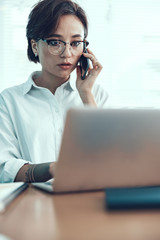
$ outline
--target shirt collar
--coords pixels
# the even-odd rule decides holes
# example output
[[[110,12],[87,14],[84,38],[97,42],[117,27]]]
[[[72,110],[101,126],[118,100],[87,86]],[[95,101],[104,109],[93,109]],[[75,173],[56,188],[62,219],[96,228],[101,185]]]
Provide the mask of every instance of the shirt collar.
[[[76,75],[76,71],[75,70],[71,73],[70,78],[68,82],[69,83],[72,90],[75,91],[77,89],[76,86],[76,80],[77,76]]]
[[[38,70],[37,72],[33,72],[28,78],[28,79],[24,85],[23,91],[23,95],[27,94],[32,88],[33,87],[39,88],[38,87],[33,80],[33,76],[34,76],[39,74]],[[67,89],[69,88],[67,87],[71,88],[71,90],[75,91],[76,89],[76,78],[75,71],[73,71],[72,74],[71,74],[69,79],[66,83],[62,84],[63,87]]]
[[[34,76],[36,72],[34,72],[28,77],[28,80],[27,80],[25,84],[24,82],[23,95],[27,94],[30,90],[31,90],[32,86],[36,85],[35,84],[32,78],[33,76],[33,74]]]

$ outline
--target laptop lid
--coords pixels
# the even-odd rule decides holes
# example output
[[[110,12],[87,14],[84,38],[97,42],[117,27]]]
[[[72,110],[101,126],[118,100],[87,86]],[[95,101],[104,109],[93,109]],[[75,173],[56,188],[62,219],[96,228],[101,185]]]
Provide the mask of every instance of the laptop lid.
[[[73,191],[90,190],[103,189],[107,187],[133,186],[156,185],[160,185],[160,179],[159,175],[160,169],[160,109],[100,109],[84,108],[82,109],[73,109],[68,112],[65,125],[61,147],[59,157],[56,168],[54,183],[54,191],[58,192]]]

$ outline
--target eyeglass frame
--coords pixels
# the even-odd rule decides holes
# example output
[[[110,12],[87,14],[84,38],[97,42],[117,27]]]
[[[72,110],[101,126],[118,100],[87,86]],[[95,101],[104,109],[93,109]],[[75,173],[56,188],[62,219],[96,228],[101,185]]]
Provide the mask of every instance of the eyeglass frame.
[[[60,42],[64,43],[64,49],[60,54],[56,54],[56,56],[60,55],[65,51],[67,43],[68,45],[69,43],[71,47],[73,46],[71,44],[74,42],[83,42],[84,43],[83,50],[84,51],[89,44],[89,42],[88,41],[84,39],[85,40],[81,40],[70,42],[66,42],[62,40],[57,39],[59,40],[55,39],[48,39],[48,40],[44,38],[40,38],[39,40],[38,38],[38,41],[41,40],[46,43],[47,43],[49,47],[49,43],[54,40],[56,41],[60,41]]]

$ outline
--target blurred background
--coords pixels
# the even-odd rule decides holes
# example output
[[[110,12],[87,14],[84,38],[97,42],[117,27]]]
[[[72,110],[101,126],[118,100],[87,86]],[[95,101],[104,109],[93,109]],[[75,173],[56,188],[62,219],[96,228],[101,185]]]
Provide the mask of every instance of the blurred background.
[[[101,0],[97,1],[89,0],[76,0],[86,11],[89,21],[89,34],[88,39],[90,43],[90,48],[95,54],[97,58],[103,65],[103,69],[97,81],[106,89],[109,94],[109,99],[108,103],[109,107],[160,107],[160,0]],[[0,92],[9,87],[15,85],[20,84],[26,81],[31,72],[40,69],[40,65],[30,62],[27,58],[27,43],[25,30],[27,22],[28,15],[32,7],[38,0],[0,0],[0,28],[1,32],[0,39]]]

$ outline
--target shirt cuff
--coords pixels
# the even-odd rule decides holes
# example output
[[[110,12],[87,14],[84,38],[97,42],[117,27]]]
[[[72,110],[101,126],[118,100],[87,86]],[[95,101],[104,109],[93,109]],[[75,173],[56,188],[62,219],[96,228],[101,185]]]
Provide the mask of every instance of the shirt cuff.
[[[25,164],[32,164],[31,162],[21,159],[15,159],[16,160],[12,161],[13,160],[6,162],[4,172],[3,182],[14,182],[16,176],[21,167]]]

